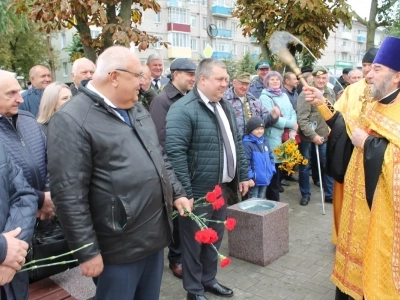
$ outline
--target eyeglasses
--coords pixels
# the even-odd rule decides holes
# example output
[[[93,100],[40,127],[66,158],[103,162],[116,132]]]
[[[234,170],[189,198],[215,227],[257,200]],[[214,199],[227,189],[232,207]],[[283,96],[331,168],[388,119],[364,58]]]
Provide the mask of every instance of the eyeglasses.
[[[126,72],[131,74],[140,79],[141,78],[145,75],[144,74],[143,72],[138,73],[129,71],[124,69],[120,69],[118,68],[114,70],[124,72]],[[107,73],[109,74],[112,72]]]

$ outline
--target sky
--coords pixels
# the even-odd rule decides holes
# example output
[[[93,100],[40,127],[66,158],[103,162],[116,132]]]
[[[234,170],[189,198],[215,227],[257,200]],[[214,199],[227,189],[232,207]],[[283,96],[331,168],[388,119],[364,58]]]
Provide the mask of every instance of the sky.
[[[350,4],[350,5],[354,11],[358,13],[361,17],[366,18],[368,18],[371,4],[371,0],[347,0],[347,3]]]

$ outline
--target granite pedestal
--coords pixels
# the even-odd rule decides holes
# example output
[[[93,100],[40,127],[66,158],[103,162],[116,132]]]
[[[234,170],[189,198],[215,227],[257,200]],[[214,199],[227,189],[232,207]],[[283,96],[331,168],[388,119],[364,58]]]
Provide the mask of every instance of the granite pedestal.
[[[258,265],[265,266],[285,254],[289,251],[289,205],[286,203],[257,199],[253,198],[228,207],[227,211],[227,215],[237,220],[236,228],[232,231],[228,232],[229,255]],[[269,209],[263,211],[261,209]],[[244,209],[240,208],[241,205]]]

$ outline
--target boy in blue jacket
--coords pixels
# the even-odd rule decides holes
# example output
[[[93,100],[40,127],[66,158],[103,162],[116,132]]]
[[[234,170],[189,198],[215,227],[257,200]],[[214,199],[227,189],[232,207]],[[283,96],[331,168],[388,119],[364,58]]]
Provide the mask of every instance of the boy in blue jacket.
[[[265,198],[266,191],[271,179],[276,171],[275,166],[274,159],[270,148],[268,142],[264,137],[264,121],[259,117],[252,117],[248,120],[246,131],[247,135],[244,136],[243,140],[244,148],[247,160],[248,166],[249,188],[250,186],[249,194],[249,198]]]

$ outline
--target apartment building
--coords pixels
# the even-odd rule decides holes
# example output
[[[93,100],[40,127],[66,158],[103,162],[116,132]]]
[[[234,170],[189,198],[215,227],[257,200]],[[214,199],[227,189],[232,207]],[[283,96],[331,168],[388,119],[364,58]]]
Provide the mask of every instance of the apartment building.
[[[149,9],[142,12],[142,25],[137,25],[139,29],[145,31],[149,34],[157,36],[159,40],[170,44],[167,49],[158,43],[151,46],[145,51],[139,51],[136,47],[132,47],[140,59],[144,63],[150,54],[157,53],[163,58],[165,71],[174,59],[178,57],[188,58],[196,62],[200,61],[205,56],[204,51],[206,47],[213,58],[220,59],[233,59],[238,58],[247,52],[251,53],[254,59],[258,59],[261,49],[253,38],[243,37],[241,30],[238,26],[239,21],[231,16],[231,12],[236,2],[230,0],[160,0],[161,11],[157,14]],[[60,67],[56,75],[58,81],[70,82],[71,64],[67,53],[61,50],[69,44],[75,31],[71,29],[60,33],[53,41],[54,47],[60,49]],[[91,28],[92,37],[98,35],[101,29]]]
[[[319,64],[328,68],[332,74],[338,76],[342,75],[342,70],[345,68],[361,68],[362,57],[363,57],[366,51],[366,39],[367,31],[366,27],[357,21],[353,21],[352,30],[340,23],[335,31],[331,33],[327,43],[327,47],[322,52],[323,54],[321,59],[319,60]],[[385,36],[384,30],[377,29],[375,36],[375,46],[379,47]]]

